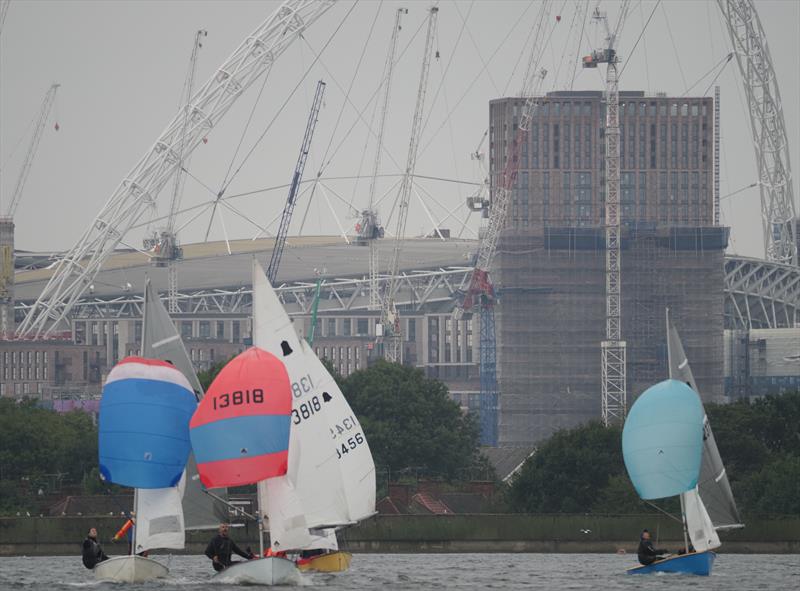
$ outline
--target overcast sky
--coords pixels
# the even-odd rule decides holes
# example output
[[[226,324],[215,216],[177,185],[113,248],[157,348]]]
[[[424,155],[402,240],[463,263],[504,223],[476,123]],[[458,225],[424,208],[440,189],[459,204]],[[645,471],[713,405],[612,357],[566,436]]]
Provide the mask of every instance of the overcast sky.
[[[0,35],[0,185],[3,211],[15,185],[43,96],[53,81],[62,85],[16,214],[16,248],[35,250],[69,249],[121,181],[148,150],[177,111],[196,29],[209,30],[199,56],[197,82],[205,82],[249,33],[279,5],[274,2],[12,1]],[[193,155],[181,207],[207,204],[237,169],[225,192],[229,196],[285,185],[292,175],[317,79],[324,79],[328,85],[304,178],[314,178],[324,159],[323,178],[370,174],[375,148],[367,123],[376,131],[375,101],[396,8],[406,6],[390,105],[382,172],[395,175],[404,165],[418,84],[428,2],[341,2],[332,8],[278,59],[257,102],[261,81],[250,88]],[[488,100],[519,93],[528,52],[527,42],[539,8],[538,2],[440,1],[436,44],[439,54],[431,69],[417,174],[463,182],[423,181],[412,198],[407,234],[430,233],[430,215],[438,220],[454,212],[442,225],[457,234],[467,213],[464,202],[482,175],[470,156],[488,125]],[[704,94],[716,70],[700,81],[731,49],[716,2],[663,0],[635,50],[634,46],[656,2],[634,1],[618,45],[625,66],[619,88],[681,95],[691,86],[690,97]],[[540,60],[549,72],[543,89],[603,89],[602,71],[575,68],[577,57],[602,44],[600,30],[583,17],[596,1],[555,0],[548,27],[549,43]],[[757,1],[779,82],[795,174],[800,170],[800,2],[793,0]],[[758,180],[742,83],[734,60],[722,70],[722,190],[723,196]],[[307,193],[299,203],[290,233],[317,234],[333,234],[353,228],[355,211],[366,206],[369,181],[327,180],[309,205]],[[723,200],[722,222],[733,227],[731,251],[752,256],[763,255],[758,189],[750,189]],[[285,187],[229,200],[231,206],[264,227],[281,212],[286,196]],[[259,229],[224,207],[211,226],[210,239],[222,239],[224,226],[231,238],[254,237]],[[211,212],[201,207],[179,217],[178,226],[203,212],[180,232],[183,243],[203,240]],[[396,177],[387,177],[378,184],[378,196],[387,195],[379,207],[385,222],[396,192]],[[158,200],[161,215],[169,207],[171,182]],[[619,3],[609,0],[600,4],[615,19]],[[124,240],[139,247],[145,226]],[[472,218],[462,236],[471,237],[479,220]],[[354,78],[349,100],[342,111],[345,93]],[[263,133],[247,161],[243,158]]]

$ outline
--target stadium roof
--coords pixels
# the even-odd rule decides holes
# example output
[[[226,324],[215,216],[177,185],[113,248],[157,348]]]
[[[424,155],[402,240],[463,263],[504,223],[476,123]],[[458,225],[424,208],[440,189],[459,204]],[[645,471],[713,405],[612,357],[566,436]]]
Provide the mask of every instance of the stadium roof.
[[[178,262],[178,286],[182,290],[221,288],[233,288],[250,285],[250,261],[254,255],[266,267],[270,259],[274,238],[236,240],[230,242],[231,255],[224,241],[182,245],[184,258]],[[277,283],[291,283],[301,281],[315,281],[318,273],[325,278],[363,277],[368,274],[368,247],[344,243],[341,237],[331,236],[289,237],[282,259]],[[120,252],[110,257],[94,281],[94,295],[106,296],[143,290],[145,276],[149,276],[158,291],[167,291],[167,269],[153,266],[145,254],[130,250]],[[477,249],[477,242],[473,240],[443,240],[436,238],[405,239],[402,247],[400,266],[401,271],[469,265]],[[35,300],[53,273],[52,267],[19,271],[15,275],[15,300],[20,301]],[[385,273],[392,253],[393,241],[387,238],[379,243],[380,270]]]

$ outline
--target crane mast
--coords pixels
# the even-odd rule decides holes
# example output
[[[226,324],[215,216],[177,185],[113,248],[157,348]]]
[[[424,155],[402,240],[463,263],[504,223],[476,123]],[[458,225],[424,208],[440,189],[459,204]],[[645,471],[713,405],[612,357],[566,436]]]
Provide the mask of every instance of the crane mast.
[[[299,155],[293,175],[287,200],[282,215],[267,272],[267,276],[271,284],[275,284],[276,279],[286,241],[300,183],[308,156],[322,101],[326,84],[321,79],[317,85]]]
[[[167,266],[168,274],[168,310],[170,314],[179,313],[178,295],[177,260],[182,258],[183,252],[179,245],[178,239],[175,231],[175,223],[184,185],[184,177],[182,173],[186,170],[189,158],[184,156],[185,145],[181,144],[177,151],[180,164],[174,178],[172,197],[169,210],[166,229],[156,233],[152,238],[144,238],[144,248],[155,252],[151,260],[155,266]],[[180,100],[180,105],[184,113],[182,136],[185,141],[185,132],[189,124],[190,108],[189,102],[193,92],[199,51],[202,46],[202,41],[207,35],[207,30],[198,30],[195,35],[187,74]]]
[[[393,252],[389,267],[389,286],[383,302],[381,316],[381,326],[384,333],[384,355],[390,362],[402,362],[402,336],[400,323],[394,301],[394,297],[398,286],[400,256],[407,218],[409,202],[418,151],[426,92],[432,54],[438,13],[438,6],[429,8],[427,32],[419,85],[406,164],[398,196],[398,211]]]
[[[771,261],[786,264],[800,264],[798,258],[796,229],[794,225],[797,215],[792,183],[788,140],[779,89],[765,33],[752,0],[716,0],[725,18],[742,79],[747,100],[756,159],[758,165],[765,257]]]
[[[153,145],[120,183],[101,210],[73,247],[61,259],[51,277],[17,331],[19,336],[37,336],[48,335],[67,318],[70,312],[120,242],[137,223],[180,167],[179,148],[184,145],[184,158],[189,156],[213,128],[217,126],[234,103],[255,81],[263,76],[290,45],[334,4],[333,0],[286,0],[277,10],[258,26],[192,97],[188,128],[184,129],[184,114],[182,108]]]
[[[51,85],[46,93],[41,106],[38,119],[21,170],[5,215],[8,217],[13,218],[20,200],[42,136],[60,84],[55,83]]]
[[[396,10],[389,51],[384,69],[385,75],[385,81],[376,148],[376,152],[369,189],[369,204],[367,209],[363,211],[359,227],[359,240],[367,242],[369,250],[369,309],[376,310],[380,308],[380,298],[378,278],[379,270],[379,262],[378,239],[383,236],[383,230],[374,204],[375,200],[376,182],[380,167],[383,149],[383,139],[387,115],[395,57],[401,22],[401,14],[407,14],[408,10],[403,7]]]
[[[606,90],[605,164],[606,180],[605,221],[606,337],[601,343],[601,399],[602,421],[607,426],[624,422],[626,411],[627,386],[626,373],[627,344],[621,337],[621,261],[620,238],[621,232],[619,200],[620,188],[619,101],[617,65],[619,60],[615,47],[617,36],[628,9],[628,0],[622,3],[617,24],[613,31],[609,28],[607,16],[596,9],[592,19],[604,22],[607,34],[607,47],[583,58],[583,67],[596,68],[599,63],[607,63]]]

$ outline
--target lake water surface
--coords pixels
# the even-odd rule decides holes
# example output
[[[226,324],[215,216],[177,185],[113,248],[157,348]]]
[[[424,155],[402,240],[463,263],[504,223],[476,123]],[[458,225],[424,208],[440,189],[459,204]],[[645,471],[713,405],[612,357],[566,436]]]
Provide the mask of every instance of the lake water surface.
[[[349,572],[334,575],[304,574],[304,586],[341,590],[370,589],[385,591],[396,590],[482,589],[603,590],[716,590],[735,591],[796,589],[800,576],[800,555],[745,555],[723,554],[718,556],[711,577],[665,574],[638,576],[625,575],[625,569],[636,564],[634,555],[562,554],[355,554]],[[0,591],[74,591],[81,588],[96,590],[166,591],[238,589],[240,587],[211,584],[209,578],[213,572],[205,556],[155,556],[170,567],[170,578],[141,585],[123,585],[94,582],[93,574],[82,566],[80,556],[71,557],[24,557],[0,558]]]

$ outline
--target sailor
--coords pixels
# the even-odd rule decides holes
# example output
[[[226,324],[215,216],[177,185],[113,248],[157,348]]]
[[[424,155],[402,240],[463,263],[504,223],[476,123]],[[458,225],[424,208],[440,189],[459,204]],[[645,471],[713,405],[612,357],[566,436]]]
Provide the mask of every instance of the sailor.
[[[643,565],[647,565],[651,564],[659,559],[658,557],[669,553],[669,551],[664,549],[655,549],[651,540],[649,531],[645,528],[641,534],[640,541],[637,552],[638,552],[638,560]]]
[[[98,563],[108,559],[108,556],[105,554],[97,540],[97,529],[93,527],[89,530],[87,538],[83,541],[82,548],[82,559],[84,566],[88,569],[93,569]]]
[[[229,529],[229,524],[223,523],[219,525],[218,534],[213,537],[209,543],[205,551],[205,555],[212,560],[212,565],[215,570],[219,572],[235,563],[231,559],[232,552],[246,559],[250,559],[254,558],[253,553],[242,551],[228,535]]]

